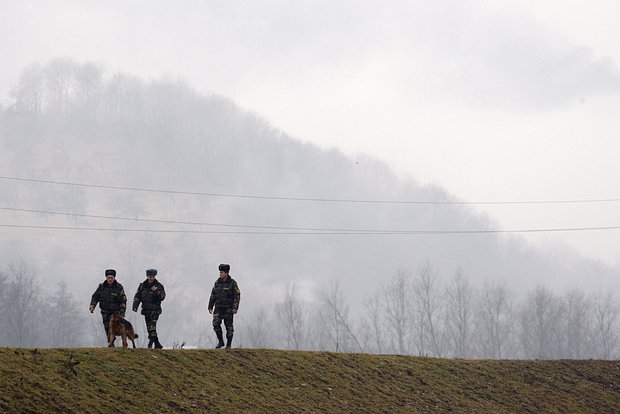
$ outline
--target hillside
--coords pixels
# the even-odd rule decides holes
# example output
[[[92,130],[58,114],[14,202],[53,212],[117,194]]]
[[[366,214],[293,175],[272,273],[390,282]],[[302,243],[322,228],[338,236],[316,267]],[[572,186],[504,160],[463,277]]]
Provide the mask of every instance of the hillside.
[[[208,349],[214,336],[205,303],[221,263],[229,263],[243,294],[235,343],[244,348],[275,348],[489,358],[618,358],[617,341],[595,334],[608,331],[612,337],[618,328],[598,329],[591,308],[598,303],[614,321],[617,298],[594,296],[597,292],[618,292],[619,270],[572,254],[557,254],[529,244],[517,234],[472,233],[498,230],[498,224],[477,208],[463,203],[447,189],[398,176],[386,163],[361,154],[348,154],[297,140],[259,116],[222,97],[200,93],[187,84],[164,79],[152,82],[121,73],[107,74],[92,64],[80,64],[62,59],[26,69],[6,107],[0,108],[0,219],[1,235],[0,292],[7,314],[0,322],[0,346],[35,348],[97,346],[101,331],[100,315],[89,315],[84,306],[109,267],[117,270],[119,281],[131,297],[145,277],[145,269],[155,268],[168,293],[159,327],[162,343],[184,342]],[[463,305],[472,317],[462,331],[472,333],[461,347],[448,338],[457,336],[445,293],[458,275],[463,281]],[[411,299],[397,304],[403,316],[426,312],[427,317],[403,322],[407,332],[398,332],[391,320],[371,320],[372,315],[384,315],[394,290]],[[277,306],[298,305],[300,321],[279,322]],[[62,320],[75,321],[52,339],[49,327]],[[561,308],[582,309],[578,322],[565,320]],[[146,335],[140,315],[129,315],[140,334]],[[327,316],[326,300],[342,308]],[[520,316],[535,308],[542,313],[535,319]],[[549,305],[543,308],[530,306],[535,298]],[[286,324],[299,328],[294,341]],[[22,296],[31,298],[24,304],[13,303]],[[520,321],[542,321],[540,328]],[[486,306],[499,297],[501,307]],[[11,288],[24,294],[6,294]],[[20,321],[13,330],[8,321]]]
[[[620,412],[620,365],[619,361],[474,361],[379,355],[239,349],[230,351],[198,350],[48,349],[40,350],[0,348],[0,413],[62,412],[67,413],[155,412],[209,412],[274,413],[311,412],[401,412],[442,413],[446,412],[541,413],[603,413]]]

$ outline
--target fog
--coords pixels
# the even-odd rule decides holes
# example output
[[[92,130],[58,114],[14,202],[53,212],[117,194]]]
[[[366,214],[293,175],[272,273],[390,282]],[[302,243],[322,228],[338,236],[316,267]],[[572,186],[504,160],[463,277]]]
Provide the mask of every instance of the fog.
[[[617,358],[620,334],[617,251],[617,193],[615,124],[596,110],[615,99],[620,77],[613,59],[546,35],[544,24],[527,14],[447,4],[415,13],[402,4],[396,9],[336,2],[331,14],[294,7],[283,12],[278,1],[246,8],[194,4],[173,11],[185,24],[164,16],[162,3],[146,11],[133,2],[122,13],[116,7],[86,8],[66,1],[47,17],[24,6],[4,6],[4,30],[27,30],[31,54],[2,39],[15,61],[2,71],[0,126],[0,228],[3,346],[102,346],[101,316],[87,314],[89,299],[107,268],[115,268],[130,302],[147,268],[156,268],[168,294],[158,328],[164,346],[180,343],[211,348],[214,337],[206,307],[219,263],[229,263],[243,294],[234,337],[237,346],[497,358]],[[118,50],[85,48],[76,33],[91,33],[93,45],[101,45],[105,33],[126,45]],[[245,44],[244,54],[229,56],[235,49],[208,42],[217,31]],[[573,127],[570,115],[585,105],[580,132],[592,133],[593,145],[587,148]],[[186,63],[184,71],[166,75],[175,66],[152,53],[159,46]],[[540,139],[546,133],[567,134],[557,157],[550,157],[556,138]],[[43,28],[18,29],[10,15],[41,23]],[[192,67],[191,56],[201,53],[213,56],[211,63]],[[145,337],[144,320],[128,311],[129,318]],[[115,27],[94,17],[123,15]],[[534,204],[526,201],[569,199],[567,203]],[[224,69],[233,62],[243,69],[232,74]],[[582,245],[608,246],[597,254]],[[64,34],[55,26],[71,20]],[[396,89],[406,92],[385,102]],[[248,21],[251,12],[267,18]],[[485,47],[470,49],[476,38]],[[153,37],[152,23],[163,29]],[[344,28],[339,17],[349,13]],[[410,47],[411,54],[393,53]]]
[[[614,110],[620,103],[617,47],[619,6],[614,0],[597,0],[584,5],[579,2],[560,4],[551,0],[490,2],[481,0],[425,2],[315,1],[309,4],[291,4],[277,0],[226,3],[193,1],[177,8],[164,1],[87,3],[68,0],[49,2],[32,0],[25,2],[0,1],[0,49],[4,56],[0,79],[0,102],[10,106],[10,93],[21,71],[34,61],[42,64],[62,56],[103,65],[109,73],[128,72],[150,81],[166,76],[185,79],[202,94],[217,93],[266,118],[271,124],[294,137],[326,149],[335,147],[352,158],[363,152],[386,162],[400,178],[441,186],[462,199],[473,201],[507,201],[616,199],[620,169],[616,159],[620,149],[617,133],[620,124]],[[546,205],[482,205],[477,211],[487,212],[506,229],[560,227],[617,226],[617,203]],[[620,239],[618,232],[526,233],[526,240],[539,246],[567,245],[596,260],[618,266]]]

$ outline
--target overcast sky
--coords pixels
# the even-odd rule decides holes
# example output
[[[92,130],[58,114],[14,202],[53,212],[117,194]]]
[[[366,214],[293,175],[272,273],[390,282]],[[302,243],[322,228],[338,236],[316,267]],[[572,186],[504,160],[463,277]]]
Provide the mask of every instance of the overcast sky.
[[[459,198],[470,201],[580,200],[620,198],[620,115],[620,2],[616,0],[518,0],[365,1],[361,0],[269,1],[203,0],[190,1],[128,0],[89,1],[79,0],[31,1],[0,0],[0,101],[5,103],[21,69],[33,62],[45,63],[54,56],[101,63],[109,72],[124,71],[152,80],[164,75],[182,78],[201,92],[225,95],[247,109],[263,115],[271,124],[297,138],[326,148],[335,146],[349,154],[368,153],[389,163],[401,176],[443,186]],[[620,226],[620,202],[556,205],[506,205],[481,207],[505,229]],[[620,230],[527,235],[532,242],[556,247],[565,241],[587,256],[620,265]]]

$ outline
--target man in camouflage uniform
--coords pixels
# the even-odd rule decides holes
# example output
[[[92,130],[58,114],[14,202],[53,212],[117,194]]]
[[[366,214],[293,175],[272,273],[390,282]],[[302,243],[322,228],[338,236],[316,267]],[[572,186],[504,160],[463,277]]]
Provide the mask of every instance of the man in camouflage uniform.
[[[219,277],[216,281],[212,290],[208,307],[209,313],[213,313],[213,327],[218,339],[217,349],[224,347],[223,332],[221,327],[222,319],[226,328],[226,339],[227,337],[226,349],[230,349],[233,337],[234,330],[233,325],[233,315],[237,313],[240,300],[240,291],[237,282],[230,277],[229,273],[230,269],[230,265],[226,264],[219,264]]]
[[[133,311],[136,312],[140,303],[142,304],[141,314],[145,316],[145,320],[149,339],[148,348],[154,347],[158,349],[162,348],[157,336],[156,326],[159,316],[162,312],[161,303],[166,297],[164,287],[160,282],[156,280],[157,269],[148,269],[146,272],[147,279],[139,285],[133,301]]]
[[[106,269],[105,274],[106,280],[100,284],[92,296],[89,309],[92,314],[98,302],[99,304],[106,336],[106,341],[109,340],[109,323],[113,314],[118,313],[124,318],[126,307],[126,303],[127,299],[122,285],[116,279],[116,271],[113,269]]]

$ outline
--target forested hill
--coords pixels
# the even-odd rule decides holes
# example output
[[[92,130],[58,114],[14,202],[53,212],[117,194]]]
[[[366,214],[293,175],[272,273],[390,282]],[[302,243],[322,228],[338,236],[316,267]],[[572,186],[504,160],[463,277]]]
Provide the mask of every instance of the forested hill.
[[[620,413],[620,364],[616,361],[470,361],[395,356],[236,349],[229,351],[86,349],[62,350],[0,349],[0,413],[114,413],[118,412],[197,413],[314,413],[454,413]]]
[[[379,339],[355,337],[357,332],[370,332],[363,301],[373,297],[383,311],[388,284],[398,276],[409,280],[420,274],[435,282],[426,293],[439,296],[444,282],[461,273],[476,288],[486,281],[523,294],[541,284],[559,296],[565,289],[607,288],[618,279],[618,271],[570,253],[561,257],[533,248],[517,236],[490,234],[457,234],[453,231],[498,229],[492,220],[467,206],[451,204],[376,203],[368,201],[448,201],[456,199],[445,189],[399,178],[384,163],[367,156],[348,157],[336,149],[324,149],[295,139],[222,97],[200,94],[179,80],[146,81],[123,73],[107,73],[95,64],[59,59],[25,68],[0,113],[0,214],[2,255],[0,284],[30,279],[33,292],[27,313],[19,311],[20,331],[5,331],[0,343],[18,346],[50,346],[49,334],[38,324],[51,314],[48,297],[72,298],[72,320],[88,328],[89,338],[100,334],[99,321],[85,316],[88,300],[107,268],[115,268],[130,297],[148,268],[157,268],[168,293],[160,323],[164,342],[184,341],[209,347],[211,335],[205,305],[220,263],[230,263],[243,295],[238,323],[256,316],[270,326],[245,339],[245,344],[318,349],[393,351],[419,354],[452,355],[447,326],[430,349],[425,325],[416,334],[414,321],[407,322],[398,346],[392,329],[385,326],[385,344],[375,347]],[[291,333],[277,318],[274,306],[281,305],[287,292],[299,303],[303,301],[303,332]],[[339,305],[339,319],[325,326],[322,301]],[[449,316],[427,308],[433,319],[449,320]],[[56,346],[99,344],[94,339],[87,343],[55,342]],[[513,355],[519,355],[519,340],[513,335]],[[249,334],[249,329],[238,329],[239,335]],[[407,315],[420,314],[408,308]],[[78,337],[66,335],[68,342]]]

